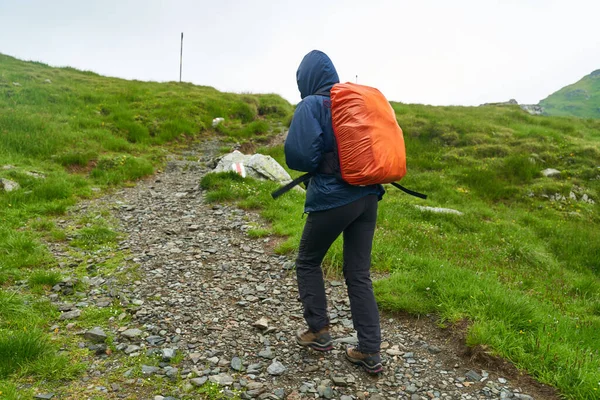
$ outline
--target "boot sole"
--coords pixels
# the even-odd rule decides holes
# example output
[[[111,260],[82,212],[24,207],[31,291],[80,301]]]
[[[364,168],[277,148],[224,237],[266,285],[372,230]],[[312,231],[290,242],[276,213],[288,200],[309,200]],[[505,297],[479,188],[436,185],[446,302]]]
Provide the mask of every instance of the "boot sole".
[[[296,341],[298,345],[305,347],[309,347],[313,349],[314,350],[324,352],[332,350],[334,348],[333,343],[334,342],[330,342],[324,345],[317,342],[313,342],[303,341],[296,337]]]
[[[345,354],[348,361],[355,365],[361,366],[364,370],[370,374],[371,374],[375,375],[380,373],[383,371],[383,367],[381,363],[375,364],[377,365],[372,366],[360,359],[353,358],[346,352]]]

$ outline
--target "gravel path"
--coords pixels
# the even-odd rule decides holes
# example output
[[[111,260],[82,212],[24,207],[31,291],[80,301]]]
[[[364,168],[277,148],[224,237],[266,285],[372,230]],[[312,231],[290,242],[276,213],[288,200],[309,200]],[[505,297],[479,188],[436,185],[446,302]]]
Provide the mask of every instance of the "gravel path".
[[[85,302],[102,307],[118,297],[133,318],[126,325],[119,322],[124,315],[113,319],[112,335],[118,351],[107,355],[102,344],[104,331],[87,332],[85,345],[100,353],[87,376],[88,382],[124,364],[123,360],[154,353],[163,360],[160,364],[134,367],[116,376],[113,383],[86,389],[101,392],[102,398],[179,399],[201,397],[195,390],[207,381],[221,385],[225,396],[238,392],[244,399],[298,399],[319,398],[348,400],[355,399],[532,399],[557,398],[542,387],[514,374],[500,375],[497,369],[484,370],[481,364],[457,354],[459,347],[428,318],[418,320],[411,317],[382,314],[383,351],[385,371],[379,378],[371,377],[344,359],[343,347],[355,341],[346,289],[342,280],[326,282],[333,335],[336,339],[336,348],[326,355],[299,347],[294,340],[294,331],[304,326],[301,305],[298,301],[292,256],[273,255],[272,248],[277,238],[252,239],[246,233],[250,226],[262,223],[256,214],[229,206],[207,204],[197,182],[206,171],[205,162],[182,161],[198,154],[192,151],[170,161],[164,171],[132,188],[124,189],[79,207],[80,212],[101,203],[110,205],[124,235],[119,249],[128,251],[139,267],[137,280],[119,283],[108,275],[85,280],[92,285]],[[148,381],[166,382],[160,395],[143,390]],[[62,295],[54,294],[52,299],[64,306]],[[63,308],[65,312],[78,312],[77,305]],[[55,246],[55,252],[64,259],[67,253]],[[65,291],[68,281],[55,289]]]

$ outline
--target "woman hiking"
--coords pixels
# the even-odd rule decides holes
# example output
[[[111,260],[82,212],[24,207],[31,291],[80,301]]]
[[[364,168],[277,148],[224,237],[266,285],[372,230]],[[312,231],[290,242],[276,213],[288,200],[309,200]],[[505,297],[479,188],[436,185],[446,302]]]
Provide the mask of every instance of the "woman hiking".
[[[296,266],[299,295],[303,305],[305,318],[308,328],[296,334],[297,344],[321,351],[333,350],[333,341],[329,331],[329,321],[323,275],[321,264],[332,243],[343,234],[343,272],[349,295],[353,323],[358,339],[358,346],[346,348],[346,356],[349,361],[363,367],[368,373],[377,374],[383,370],[380,354],[381,337],[379,315],[370,277],[371,251],[377,216],[378,202],[385,192],[381,185],[353,186],[337,178],[331,165],[335,142],[332,125],[329,93],[333,85],[340,82],[332,60],[324,53],[315,49],[304,57],[297,71],[297,82],[302,101],[297,105],[285,144],[286,163],[291,169],[313,173],[307,189],[304,211],[308,214],[300,243]]]

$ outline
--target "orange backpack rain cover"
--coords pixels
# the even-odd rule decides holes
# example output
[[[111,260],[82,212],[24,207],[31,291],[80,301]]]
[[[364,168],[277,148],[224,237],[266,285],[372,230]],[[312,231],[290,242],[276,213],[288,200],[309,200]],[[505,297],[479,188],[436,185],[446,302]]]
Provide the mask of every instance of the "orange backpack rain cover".
[[[402,131],[396,120],[395,113],[390,104],[380,91],[371,87],[351,83],[335,84],[331,90],[331,106],[333,129],[336,137],[341,176],[343,180],[353,185],[367,185],[389,183],[400,180],[406,173],[406,157],[404,140]]]

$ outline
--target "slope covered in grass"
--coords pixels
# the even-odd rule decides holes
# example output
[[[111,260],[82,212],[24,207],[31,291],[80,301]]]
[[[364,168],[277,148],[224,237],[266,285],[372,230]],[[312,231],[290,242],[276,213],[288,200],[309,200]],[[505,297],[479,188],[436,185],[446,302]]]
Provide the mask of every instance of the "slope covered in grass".
[[[575,83],[567,86],[552,94],[539,103],[544,108],[544,112],[549,115],[568,116],[575,116],[585,118],[600,118],[600,70],[596,70]]]
[[[0,394],[6,396],[14,391],[14,384],[3,380],[20,378],[54,383],[75,376],[81,369],[77,357],[57,352],[61,346],[69,348],[69,344],[50,340],[47,331],[59,313],[45,301],[31,293],[47,290],[63,278],[63,272],[39,239],[64,240],[66,235],[52,220],[81,198],[89,197],[106,187],[137,179],[150,174],[159,166],[171,143],[217,134],[225,141],[242,141],[250,138],[260,140],[280,131],[292,111],[292,106],[277,95],[244,95],[221,93],[212,88],[183,83],[160,83],[129,81],[105,77],[69,68],[53,68],[39,63],[25,62],[0,54],[0,178],[18,183],[21,188],[7,193],[0,188]],[[76,233],[72,246],[114,245],[116,233],[94,221],[84,221],[82,230]],[[226,120],[213,129],[211,120],[220,116]],[[21,283],[22,291],[15,288],[15,283]]]
[[[556,386],[566,397],[574,399],[595,399],[599,397],[600,362],[600,121],[558,117],[531,116],[517,106],[457,107],[437,107],[392,103],[404,132],[407,149],[408,173],[402,184],[430,196],[426,201],[411,197],[390,186],[380,206],[373,256],[374,269],[389,273],[389,277],[375,283],[376,294],[381,307],[388,310],[438,314],[443,326],[466,320],[470,323],[467,339],[469,345],[479,345],[511,361],[543,382]],[[235,175],[208,175],[201,184],[212,191],[208,198],[218,201],[239,198],[241,206],[263,209],[262,214],[272,221],[272,233],[290,235],[279,251],[294,251],[297,247],[304,221],[301,217],[304,196],[291,192],[275,201],[268,196],[273,184],[255,183],[261,189],[249,192]],[[339,272],[342,261],[341,243],[337,242],[328,254],[326,268],[333,273]],[[434,213],[421,210],[417,206],[443,207],[459,211],[464,215]],[[282,148],[264,150],[284,163]],[[552,167],[562,172],[556,177],[545,177],[541,172]]]

